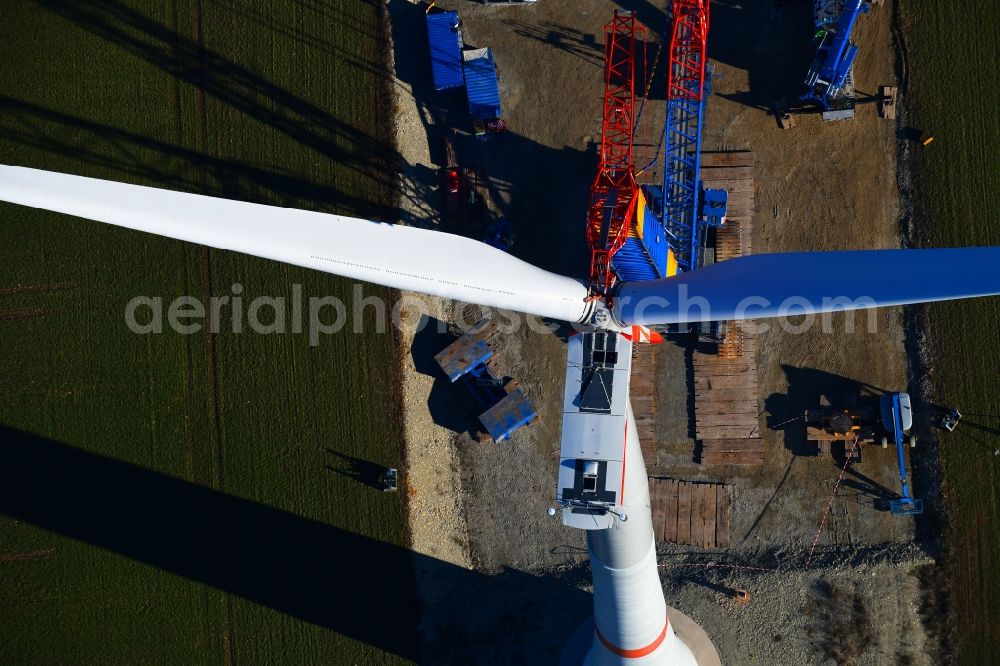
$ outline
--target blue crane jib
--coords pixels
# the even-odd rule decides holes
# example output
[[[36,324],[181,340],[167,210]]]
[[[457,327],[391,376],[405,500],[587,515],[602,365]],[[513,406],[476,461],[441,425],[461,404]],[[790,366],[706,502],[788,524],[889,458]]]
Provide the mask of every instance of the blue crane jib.
[[[817,45],[816,56],[804,82],[806,90],[800,98],[804,102],[814,103],[826,110],[830,109],[831,102],[839,96],[849,75],[858,51],[857,46],[849,40],[859,14],[869,11],[870,5],[864,0],[844,0],[842,13],[835,27],[830,29],[821,25],[816,35]]]
[[[725,222],[727,191],[720,189],[705,189],[700,179],[702,131],[706,103],[711,91],[712,69],[706,66],[702,92],[698,99],[672,99],[668,101],[665,134],[666,155],[662,191],[662,224],[670,239],[670,244],[676,256],[678,269],[682,272],[692,271],[701,264],[701,252],[703,241],[702,226],[721,226]]]

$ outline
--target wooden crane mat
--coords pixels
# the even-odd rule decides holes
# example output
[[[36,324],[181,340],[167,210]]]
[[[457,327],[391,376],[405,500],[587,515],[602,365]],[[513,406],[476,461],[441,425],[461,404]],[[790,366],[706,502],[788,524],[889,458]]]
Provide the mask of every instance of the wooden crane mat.
[[[702,440],[699,460],[702,465],[729,465],[741,467],[754,467],[763,464],[765,456],[764,441],[759,438],[734,438],[728,439]]]
[[[655,540],[711,548],[728,548],[730,543],[730,507],[731,503],[730,486],[716,483],[698,483],[650,476],[649,483],[653,527]]]
[[[752,219],[754,207],[754,155],[752,151],[703,152],[701,154],[701,178],[706,188],[720,188],[728,191],[727,218],[732,220],[748,221]]]
[[[658,405],[656,387],[657,357],[658,345],[641,343],[633,345],[633,356],[630,383],[630,397],[644,461],[648,464],[655,464],[657,444],[656,440],[655,419]]]
[[[710,440],[731,439],[759,440],[760,436],[758,425],[759,417],[759,388],[756,363],[756,339],[752,336],[743,336],[741,355],[737,358],[726,358],[714,353],[695,352],[693,356],[696,432],[696,439],[706,443]],[[753,448],[753,444],[747,441],[747,448]]]
[[[726,335],[711,353],[695,352],[693,359],[695,404],[696,438],[700,443],[701,464],[750,466],[762,464],[764,451],[758,425],[760,406],[756,360],[757,342],[754,336],[745,332],[742,322],[731,321],[726,324]],[[701,176],[706,186],[726,189],[729,193],[726,225],[718,230],[716,236],[716,261],[721,262],[750,254],[754,205],[754,155],[749,151],[703,152],[701,158]]]

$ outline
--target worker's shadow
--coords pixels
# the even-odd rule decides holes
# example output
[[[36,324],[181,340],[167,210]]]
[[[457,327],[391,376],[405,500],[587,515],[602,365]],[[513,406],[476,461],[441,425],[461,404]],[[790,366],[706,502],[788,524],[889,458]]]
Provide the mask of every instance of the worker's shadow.
[[[475,402],[459,383],[451,383],[435,360],[434,355],[440,352],[457,338],[449,331],[447,322],[424,314],[421,318],[411,346],[411,358],[417,372],[434,379],[427,400],[428,412],[436,425],[459,434],[474,434],[478,429],[476,416],[478,412]]]
[[[801,368],[788,365],[781,365],[786,377],[788,388],[785,393],[772,393],[765,401],[768,429],[783,431],[785,448],[798,456],[816,456],[816,446],[807,440],[807,429],[804,417],[806,409],[818,406],[821,395],[827,396],[833,404],[853,399],[858,407],[873,401],[871,397],[884,392],[880,388],[839,375],[812,368]]]
[[[346,467],[342,466],[326,465],[326,469],[359,482],[370,487],[378,489],[382,488],[381,478],[387,468],[374,462],[351,456],[337,451],[328,447],[323,447],[325,452],[337,457],[342,464],[346,464]]]

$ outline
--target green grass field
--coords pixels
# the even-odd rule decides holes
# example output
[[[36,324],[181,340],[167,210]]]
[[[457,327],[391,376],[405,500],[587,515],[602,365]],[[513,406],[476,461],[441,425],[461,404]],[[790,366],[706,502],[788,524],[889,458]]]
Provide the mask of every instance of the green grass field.
[[[0,663],[381,663],[415,657],[415,592],[406,544],[403,493],[383,494],[346,473],[368,474],[366,463],[400,466],[401,435],[395,385],[396,347],[390,335],[335,335],[310,348],[306,334],[233,334],[224,314],[222,333],[135,335],[127,329],[123,314],[129,298],[228,295],[233,284],[242,284],[245,302],[259,295],[290,297],[293,284],[301,284],[304,296],[349,295],[350,284],[326,275],[2,203],[0,220]],[[279,1],[267,5],[221,0],[132,3],[47,1],[6,6],[0,32],[0,162],[282,205],[376,217],[392,214],[382,73],[378,3]]]
[[[936,141],[920,151],[916,160],[917,221],[924,242],[930,246],[1000,245],[1000,173],[997,168],[997,147],[1000,142],[1000,93],[995,85],[1000,59],[996,38],[1000,28],[1000,9],[990,0],[973,0],[959,3],[903,3],[911,80],[912,124],[933,134]],[[933,305],[930,311],[936,403],[960,408],[965,417],[956,432],[941,436],[946,498],[951,529],[946,543],[948,574],[953,595],[952,621],[957,633],[957,663],[975,665],[1000,663],[1000,490],[1000,460],[991,454],[1000,444],[1000,298]]]

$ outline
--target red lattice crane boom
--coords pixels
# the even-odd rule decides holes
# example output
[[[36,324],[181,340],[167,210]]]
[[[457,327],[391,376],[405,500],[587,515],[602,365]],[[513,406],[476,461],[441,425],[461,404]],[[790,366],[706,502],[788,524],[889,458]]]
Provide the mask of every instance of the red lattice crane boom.
[[[615,280],[610,260],[626,240],[637,202],[633,155],[634,107],[634,89],[636,54],[636,38],[644,36],[644,30],[637,20],[633,11],[616,10],[613,20],[604,27],[607,37],[605,68],[605,87],[598,172],[590,188],[588,215],[587,238],[591,251],[590,288],[593,295],[607,296]]]

